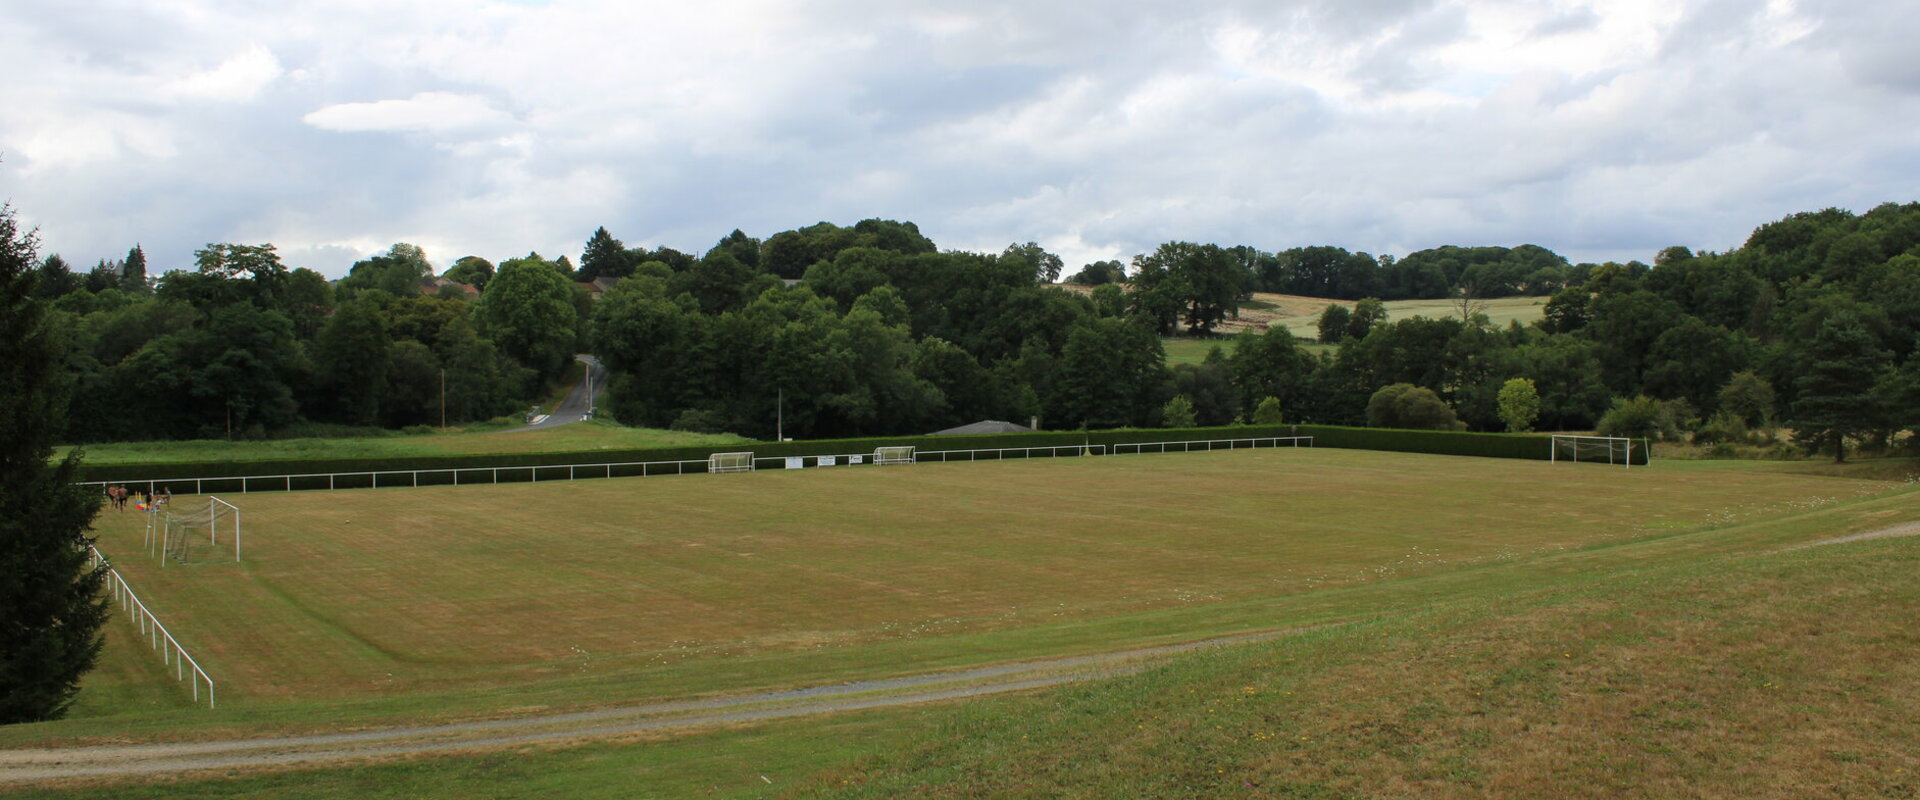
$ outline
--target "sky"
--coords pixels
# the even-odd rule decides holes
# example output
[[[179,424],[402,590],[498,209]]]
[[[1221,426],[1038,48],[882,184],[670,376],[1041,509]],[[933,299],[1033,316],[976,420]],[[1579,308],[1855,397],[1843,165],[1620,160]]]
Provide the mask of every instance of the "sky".
[[[141,244],[155,270],[191,266],[194,250],[212,242],[275,243],[288,264],[340,277],[357,260],[410,241],[442,269],[463,255],[573,257],[600,225],[631,246],[668,246],[698,254],[737,227],[758,238],[821,221],[912,220],[942,248],[992,252],[1035,240],[1076,268],[1180,239],[1279,250],[1319,244],[1394,256],[1433,246],[1541,244],[1577,261],[1648,260],[1663,246],[1730,250],[1760,224],[1800,211],[1920,201],[1920,59],[1910,55],[1920,19],[1907,0],[1608,0],[1604,2],[1450,2],[1442,0],[1257,0],[1250,2],[921,2],[329,0],[325,2],[0,0],[0,197],[80,270]]]

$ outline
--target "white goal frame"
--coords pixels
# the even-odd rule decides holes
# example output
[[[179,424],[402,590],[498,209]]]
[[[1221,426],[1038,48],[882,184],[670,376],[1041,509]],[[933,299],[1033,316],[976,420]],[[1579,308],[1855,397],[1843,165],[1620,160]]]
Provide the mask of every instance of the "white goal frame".
[[[221,516],[231,516],[234,546],[234,562],[241,561],[241,545],[242,523],[241,510],[236,504],[209,495],[206,511],[178,515],[172,511],[156,512],[150,507],[147,542],[149,546],[157,546],[163,567],[169,558],[185,561],[188,545],[186,537],[193,534],[194,529],[204,527],[207,531],[210,548],[218,547]]]
[[[886,446],[875,449],[873,456],[873,463],[877,465],[910,464],[916,463],[916,448],[912,446]]]
[[[1564,440],[1570,446],[1572,458],[1566,460],[1575,462],[1600,463],[1600,458],[1582,459],[1580,453],[1583,445],[1589,447],[1604,446],[1607,454],[1605,463],[1612,465],[1617,464],[1630,469],[1634,453],[1634,440],[1629,437],[1615,437],[1587,435],[1555,434],[1550,437],[1550,462],[1556,463],[1561,460],[1559,457]]]
[[[733,452],[729,453],[711,453],[708,459],[708,473],[718,473],[746,472],[755,470],[753,452]]]

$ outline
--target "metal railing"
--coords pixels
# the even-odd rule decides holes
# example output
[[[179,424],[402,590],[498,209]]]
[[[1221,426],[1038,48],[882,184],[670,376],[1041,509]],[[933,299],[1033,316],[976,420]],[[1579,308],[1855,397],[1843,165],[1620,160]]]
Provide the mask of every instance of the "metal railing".
[[[1114,455],[1122,454],[1124,448],[1133,448],[1132,453],[1148,453],[1187,452],[1195,450],[1236,449],[1244,448],[1279,447],[1286,443],[1294,447],[1313,447],[1313,436],[1296,436],[1292,437],[1271,437],[1160,442],[1122,443],[1113,445]],[[1178,446],[1178,450],[1170,449]]]
[[[120,607],[132,613],[131,618],[151,647],[163,655],[163,664],[176,666],[176,680],[191,680],[193,695],[196,704],[199,699],[198,687],[203,680],[206,684],[209,707],[215,708],[215,683],[136,595],[126,581],[97,548],[89,545],[92,563],[106,566],[109,590]]]
[[[266,475],[219,476],[161,479],[88,481],[84,484],[103,487],[110,485],[147,486],[149,495],[163,487],[184,490],[191,485],[195,495],[207,494],[208,487],[227,492],[292,491],[298,483],[303,489],[384,488],[500,483],[502,476],[524,482],[707,473],[708,459],[590,463],[534,466],[471,467]],[[1181,452],[1252,447],[1313,446],[1313,437],[1299,436],[1108,444],[1093,444],[917,451],[916,462],[978,461],[1017,458],[1094,456],[1108,454]],[[765,462],[778,469],[797,459],[802,467],[859,463],[872,464],[872,452],[860,453],[754,457],[756,468]]]

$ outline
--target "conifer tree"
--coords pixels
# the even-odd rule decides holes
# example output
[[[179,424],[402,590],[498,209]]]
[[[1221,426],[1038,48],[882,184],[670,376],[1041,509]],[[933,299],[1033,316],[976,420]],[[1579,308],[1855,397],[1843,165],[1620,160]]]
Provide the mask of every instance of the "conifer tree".
[[[74,484],[80,457],[72,452],[58,464],[49,465],[53,444],[63,427],[65,404],[60,348],[44,321],[44,306],[32,298],[36,237],[19,231],[11,206],[0,206],[0,724],[62,717],[76,695],[80,678],[94,664],[102,644],[100,629],[108,614],[101,591],[106,575],[104,566],[88,568],[91,522],[102,502],[97,492]]]
[[[1847,439],[1874,429],[1882,416],[1873,390],[1889,357],[1857,319],[1846,313],[1826,320],[1806,348],[1807,370],[1794,380],[1799,396],[1793,403],[1790,424],[1795,430],[1795,439],[1811,452],[1831,450],[1837,463],[1845,460]]]

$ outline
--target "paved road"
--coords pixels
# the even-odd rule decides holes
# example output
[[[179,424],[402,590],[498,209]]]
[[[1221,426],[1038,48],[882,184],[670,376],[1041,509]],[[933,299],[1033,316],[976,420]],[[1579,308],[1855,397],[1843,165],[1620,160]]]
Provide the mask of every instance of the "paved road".
[[[607,370],[593,356],[577,355],[575,359],[588,365],[588,379],[573,388],[552,414],[545,417],[536,417],[534,422],[526,426],[505,431],[516,432],[545,429],[580,421],[593,409],[598,396],[604,393],[607,381]],[[588,396],[588,384],[592,387],[593,399]]]

